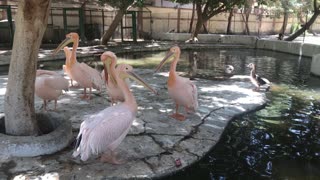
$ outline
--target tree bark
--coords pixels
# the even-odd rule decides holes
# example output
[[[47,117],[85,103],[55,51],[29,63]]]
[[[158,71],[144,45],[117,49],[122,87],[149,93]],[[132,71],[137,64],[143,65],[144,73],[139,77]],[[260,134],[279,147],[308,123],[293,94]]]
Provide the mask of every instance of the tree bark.
[[[293,34],[286,38],[285,41],[291,41],[295,39],[299,36],[303,34],[304,32],[305,31],[314,23],[320,13],[320,10],[319,9],[315,11],[313,15],[307,23],[306,21],[306,24],[301,28]]]
[[[189,29],[189,33],[193,32],[192,31],[192,28],[194,19],[195,11],[195,0],[193,0],[193,6],[191,18]]]
[[[0,20],[7,19],[7,12],[5,11],[1,11]],[[7,0],[2,0],[4,1],[0,2],[0,5],[7,5]]]
[[[122,8],[121,10],[120,8],[116,15],[114,19],[109,27],[109,28],[104,34],[102,38],[102,40],[101,44],[106,45],[107,45],[108,41],[110,40],[112,36],[122,19],[126,11],[126,8]]]
[[[15,20],[16,26],[9,72],[8,81],[6,92],[4,105],[5,117],[5,126],[7,134],[16,135],[34,135],[38,133],[38,127],[35,116],[34,101],[34,87],[37,63],[39,49],[43,35],[46,29],[48,19],[51,0],[20,0],[18,6],[18,11]]]
[[[202,14],[202,7],[200,3],[196,3],[196,6],[197,18],[198,16],[196,26],[194,32],[192,33],[191,40],[195,40],[193,39],[196,38],[198,35],[204,22]]]
[[[245,15],[242,13],[241,13],[243,21],[245,24],[245,33],[246,35],[250,35],[249,24],[248,23],[251,10],[251,8],[245,8]]]
[[[288,18],[288,11],[286,10],[284,11],[283,24],[281,30],[282,31],[280,32],[283,36],[285,34],[286,26],[287,28]]]
[[[231,25],[233,14],[233,10],[234,9],[230,10],[228,18],[228,22],[226,34],[231,34]]]

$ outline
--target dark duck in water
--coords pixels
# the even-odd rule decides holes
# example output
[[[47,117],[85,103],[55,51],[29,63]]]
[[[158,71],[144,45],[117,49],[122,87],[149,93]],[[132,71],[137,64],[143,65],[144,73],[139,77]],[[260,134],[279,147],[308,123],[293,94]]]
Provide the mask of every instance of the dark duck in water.
[[[251,69],[250,75],[250,79],[251,81],[256,87],[256,88],[252,90],[257,91],[259,91],[261,86],[266,86],[266,91],[268,91],[270,87],[270,81],[265,78],[263,78],[256,74],[256,70],[255,65],[256,64],[250,63],[247,67]]]

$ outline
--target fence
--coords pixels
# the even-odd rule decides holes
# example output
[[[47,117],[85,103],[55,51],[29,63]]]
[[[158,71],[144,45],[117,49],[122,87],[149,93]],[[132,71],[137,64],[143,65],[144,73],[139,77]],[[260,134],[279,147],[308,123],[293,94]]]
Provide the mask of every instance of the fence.
[[[82,41],[90,41],[96,39],[100,39],[112,22],[116,14],[116,11],[98,6],[78,7],[63,4],[59,6],[52,6],[49,16],[48,26],[43,39],[43,43],[60,43],[64,38],[67,32],[74,31],[79,33]],[[133,10],[134,14],[127,14],[122,21],[122,26],[119,25],[113,36],[114,39],[133,40],[136,38],[151,39],[153,33],[174,32],[189,32],[189,28],[192,14],[192,9],[172,8],[162,8],[149,6],[142,9]],[[280,32],[282,25],[283,17],[269,12],[261,14],[253,12],[250,16],[248,22],[249,28],[251,35],[274,34]],[[205,26],[209,33],[218,33],[222,34],[226,33],[229,13],[220,13],[209,20]],[[245,25],[242,14],[237,11],[234,12],[231,23],[231,32],[234,34],[243,34],[245,30]],[[9,26],[8,16],[5,20],[0,19],[0,45],[12,42]],[[295,16],[289,15],[288,24],[285,32],[289,33],[293,26],[299,22]],[[319,17],[312,27],[313,31],[320,32],[320,22]],[[10,6],[13,19],[13,23],[12,27],[14,31],[14,17],[17,10],[17,6]],[[9,10],[0,7],[0,18],[3,17],[4,12]],[[197,17],[195,13],[193,27],[195,27]]]

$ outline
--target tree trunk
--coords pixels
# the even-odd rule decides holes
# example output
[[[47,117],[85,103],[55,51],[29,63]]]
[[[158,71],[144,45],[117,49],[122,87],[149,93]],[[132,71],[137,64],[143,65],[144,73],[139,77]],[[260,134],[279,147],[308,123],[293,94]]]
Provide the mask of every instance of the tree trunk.
[[[313,15],[307,23],[306,21],[306,24],[301,28],[293,34],[289,36],[289,37],[284,40],[287,41],[291,41],[295,39],[306,31],[314,22],[317,18],[320,13],[319,9],[318,11],[315,11]]]
[[[177,33],[180,33],[180,27],[181,13],[181,9],[182,8],[178,7],[177,18]]]
[[[249,23],[249,19],[251,8],[250,9],[249,13],[246,13],[246,25],[247,35],[250,35]]]
[[[3,10],[2,9],[0,16],[0,20],[7,19],[7,12]],[[7,0],[4,0],[0,2],[0,5],[7,5]]]
[[[283,24],[281,30],[280,34],[281,33],[283,36],[285,33],[285,31],[287,26],[288,18],[288,11],[286,10],[284,11]]]
[[[191,18],[189,29],[189,33],[193,32],[192,31],[192,28],[194,19],[195,11],[195,0],[193,2],[193,6]]]
[[[208,22],[204,22],[203,25],[203,32],[206,34],[210,33],[209,32],[206,26],[206,23]]]
[[[109,28],[104,34],[102,38],[102,42],[100,42],[104,45],[107,45],[107,43],[110,39],[118,26],[122,19],[126,11],[126,8],[122,8],[124,9],[119,9],[119,10],[116,15],[114,19],[109,27]]]
[[[196,3],[196,7],[197,15],[198,19],[197,17],[197,21],[195,29],[192,34],[191,39],[192,40],[194,40],[198,35],[200,31],[202,26],[204,23],[205,22],[203,17],[202,16],[202,8],[201,3]]]
[[[249,25],[248,23],[251,10],[251,8],[245,8],[245,16],[242,12],[241,14],[243,21],[245,24],[245,33],[246,35],[250,35]]]
[[[6,134],[15,135],[34,135],[38,133],[38,128],[35,116],[34,101],[34,86],[38,55],[39,49],[43,35],[46,29],[48,19],[51,0],[20,0],[18,6],[18,11],[15,20],[16,27],[14,39],[7,86],[4,105]]]
[[[231,26],[233,14],[233,10],[234,9],[230,10],[228,18],[228,22],[226,34],[231,34]]]
[[[195,29],[192,35],[191,39],[194,40],[194,37],[195,39],[198,35],[200,31],[203,24],[202,18],[198,18]]]

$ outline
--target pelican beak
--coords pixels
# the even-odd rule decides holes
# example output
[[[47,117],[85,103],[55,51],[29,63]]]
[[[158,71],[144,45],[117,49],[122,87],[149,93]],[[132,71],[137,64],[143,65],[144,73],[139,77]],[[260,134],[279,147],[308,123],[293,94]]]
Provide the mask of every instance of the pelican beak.
[[[158,72],[166,62],[168,62],[170,58],[174,56],[174,53],[170,51],[170,52],[167,53],[167,54],[160,63],[157,67],[155,71],[156,72]]]
[[[106,84],[108,84],[108,73],[109,69],[108,71],[109,67],[108,69],[107,66],[103,63],[104,68],[105,80]]]
[[[108,58],[106,62],[107,62],[105,73],[106,72],[109,74],[111,72],[110,67],[112,61],[111,58]],[[117,83],[114,77],[115,76],[110,75],[110,78],[114,85],[117,85]]]
[[[159,93],[155,90],[143,80],[138,75],[131,71],[127,71],[126,73],[128,78],[130,78],[135,81],[142,85],[151,91],[156,94],[157,94]]]
[[[67,37],[64,41],[60,43],[58,47],[53,51],[53,55],[57,54],[58,52],[70,43],[74,42],[73,41],[71,38]]]
[[[115,79],[112,74],[109,74],[111,71],[110,70],[111,59],[109,57],[107,60],[103,61],[105,76],[105,80],[108,84],[108,79],[109,75],[110,75],[110,78],[114,85],[118,84],[117,83]]]

